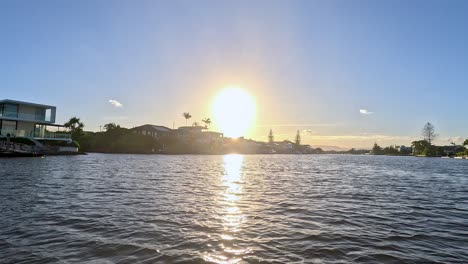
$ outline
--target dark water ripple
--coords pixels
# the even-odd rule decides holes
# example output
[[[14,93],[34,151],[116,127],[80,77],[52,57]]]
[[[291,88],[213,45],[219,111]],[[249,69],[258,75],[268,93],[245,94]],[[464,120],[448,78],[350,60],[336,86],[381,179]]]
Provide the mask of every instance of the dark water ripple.
[[[426,158],[322,155],[296,156],[179,156],[107,155],[93,154],[88,156],[66,157],[47,157],[43,159],[0,159],[0,263],[274,263],[468,263],[468,162],[463,160],[447,160]]]

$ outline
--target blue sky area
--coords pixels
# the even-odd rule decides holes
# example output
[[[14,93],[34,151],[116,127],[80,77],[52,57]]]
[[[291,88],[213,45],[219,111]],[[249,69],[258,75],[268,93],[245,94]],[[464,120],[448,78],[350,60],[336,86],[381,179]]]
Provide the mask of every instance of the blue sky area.
[[[62,122],[75,115],[83,119],[87,130],[99,130],[99,125],[112,122],[128,127],[149,123],[170,126],[184,125],[181,112],[191,112],[195,120],[210,116],[211,99],[226,85],[238,85],[248,91],[257,101],[256,125],[249,137],[264,140],[270,128],[274,129],[277,139],[293,138],[297,130],[302,131],[304,141],[313,145],[334,145],[346,147],[369,147],[376,141],[381,144],[407,144],[420,137],[421,128],[429,120],[438,130],[440,144],[468,137],[467,111],[468,95],[468,1],[209,1],[0,1],[0,97],[56,105],[58,109],[58,121]],[[112,99],[122,103],[122,108],[108,102]]]

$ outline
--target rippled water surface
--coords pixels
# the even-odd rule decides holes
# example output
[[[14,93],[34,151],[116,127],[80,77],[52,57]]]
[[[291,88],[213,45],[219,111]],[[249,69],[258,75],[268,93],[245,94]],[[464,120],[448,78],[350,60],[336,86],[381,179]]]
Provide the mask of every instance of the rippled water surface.
[[[288,156],[276,155],[179,156],[90,154],[86,156],[0,159],[0,263],[287,263],[468,263],[468,161],[428,158],[367,156],[323,155]]]

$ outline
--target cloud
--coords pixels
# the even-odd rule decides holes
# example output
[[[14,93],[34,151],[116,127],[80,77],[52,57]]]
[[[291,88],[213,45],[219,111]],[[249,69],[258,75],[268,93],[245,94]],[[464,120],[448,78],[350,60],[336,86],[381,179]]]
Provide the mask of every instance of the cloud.
[[[111,103],[113,106],[118,107],[123,107],[123,105],[119,102],[117,100],[111,99],[110,98],[109,103]]]
[[[370,115],[374,113],[372,112],[371,112],[366,109],[360,109],[359,111],[360,113],[366,115]]]
[[[305,129],[300,132],[307,134],[308,135],[318,135],[319,133],[317,131],[309,129]]]

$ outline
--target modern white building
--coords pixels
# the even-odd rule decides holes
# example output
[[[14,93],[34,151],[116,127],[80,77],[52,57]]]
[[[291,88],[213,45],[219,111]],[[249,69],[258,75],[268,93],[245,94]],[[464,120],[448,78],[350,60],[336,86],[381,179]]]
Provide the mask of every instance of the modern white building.
[[[56,107],[54,106],[32,103],[6,99],[7,100],[0,100],[0,136],[23,137],[38,139],[57,140],[70,140],[70,134],[66,132],[62,125],[55,124],[56,114]]]

